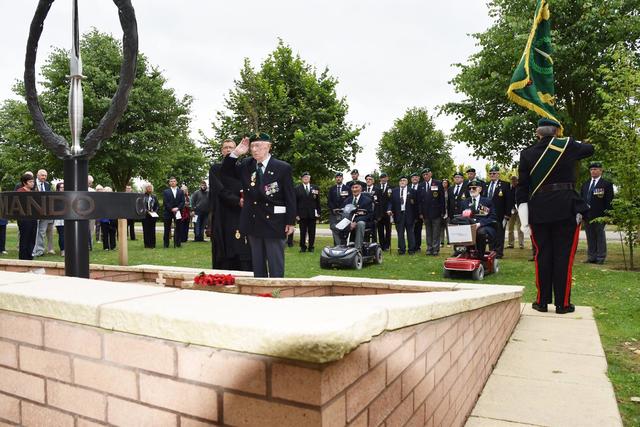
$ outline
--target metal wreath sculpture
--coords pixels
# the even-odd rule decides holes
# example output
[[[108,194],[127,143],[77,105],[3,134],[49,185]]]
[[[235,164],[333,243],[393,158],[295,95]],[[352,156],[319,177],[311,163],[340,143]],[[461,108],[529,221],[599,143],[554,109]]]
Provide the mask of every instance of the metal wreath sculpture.
[[[44,117],[38,101],[38,94],[36,89],[35,66],[38,44],[48,12],[54,0],[40,0],[30,27],[25,60],[25,68],[24,79],[27,105],[33,119],[34,126],[46,146],[60,159],[79,158],[89,159],[93,157],[99,148],[101,142],[111,136],[115,127],[126,109],[130,92],[135,76],[137,60],[138,44],[137,24],[134,9],[130,0],[113,0],[119,11],[119,18],[123,32],[123,61],[120,71],[120,82],[108,110],[102,118],[97,128],[90,131],[84,139],[84,145],[80,153],[74,154],[65,138],[55,133],[47,123]]]

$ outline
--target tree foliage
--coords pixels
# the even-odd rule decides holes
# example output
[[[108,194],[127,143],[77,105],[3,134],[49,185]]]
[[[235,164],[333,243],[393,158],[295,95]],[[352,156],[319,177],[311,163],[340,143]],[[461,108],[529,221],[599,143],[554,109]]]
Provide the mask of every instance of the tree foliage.
[[[218,111],[213,126],[218,141],[228,137],[238,139],[247,134],[259,131],[269,133],[273,140],[272,153],[277,157],[290,163],[295,175],[307,170],[317,178],[332,176],[333,171],[346,169],[361,149],[357,142],[362,127],[350,125],[346,119],[348,106],[345,98],[338,98],[335,90],[339,80],[329,75],[328,68],[319,74],[298,55],[294,55],[291,48],[280,41],[277,47],[262,64],[259,70],[255,70],[246,58],[239,78],[225,99],[226,111]]]
[[[505,94],[513,71],[523,52],[533,19],[535,0],[489,0],[490,15],[496,22],[484,33],[473,34],[480,50],[471,56],[466,64],[456,64],[460,71],[451,82],[457,91],[465,95],[466,100],[444,104],[442,111],[456,116],[458,120],[452,135],[453,140],[469,144],[477,154],[494,160],[502,164],[511,164],[516,152],[533,141],[533,131],[537,117],[523,108],[508,101]],[[590,137],[590,119],[603,114],[601,101],[595,94],[603,78],[597,73],[598,67],[610,65],[613,59],[607,54],[611,47],[621,42],[637,54],[640,44],[640,20],[638,16],[640,0],[550,0],[555,80],[556,106],[565,127],[565,133],[580,139]]]
[[[603,115],[592,120],[590,124],[594,142],[598,148],[597,156],[604,160],[617,187],[617,192],[612,204],[612,208],[603,220],[615,224],[625,235],[625,242],[630,254],[630,267],[634,269],[634,247],[640,243],[640,174],[640,65],[635,55],[620,43],[611,52],[610,56],[613,60],[611,67],[602,67],[598,70],[603,82],[602,87],[598,89],[597,94],[602,106]],[[607,150],[601,149],[605,145],[611,148]]]
[[[189,139],[190,107],[192,100],[190,96],[178,97],[173,89],[166,86],[166,80],[159,69],[150,64],[144,54],[139,54],[135,81],[130,95],[128,107],[111,138],[103,142],[101,148],[89,164],[90,172],[97,182],[121,191],[133,177],[141,177],[160,184],[179,167],[185,164],[189,165],[178,178],[182,181],[195,182],[206,175],[204,153]],[[0,109],[0,169],[4,173],[3,187],[16,180],[26,170],[48,169],[50,178],[62,178],[62,162],[45,148],[33,128],[25,101],[5,100]],[[95,128],[106,111],[117,88],[122,57],[121,42],[106,34],[94,30],[82,36],[81,47],[84,74],[88,77],[83,82],[84,115],[83,134]],[[70,139],[68,119],[68,52],[57,47],[46,60],[41,70],[42,78],[39,100],[47,121],[54,131]],[[23,83],[14,85],[14,93],[24,96]]]
[[[429,167],[433,171],[433,176],[439,179],[451,176],[455,168],[454,163],[450,155],[451,145],[446,140],[442,131],[436,129],[433,120],[425,108],[409,108],[401,119],[396,119],[391,129],[384,132],[376,151],[378,160],[381,170],[385,172],[395,181],[402,174],[418,173],[425,167]]]

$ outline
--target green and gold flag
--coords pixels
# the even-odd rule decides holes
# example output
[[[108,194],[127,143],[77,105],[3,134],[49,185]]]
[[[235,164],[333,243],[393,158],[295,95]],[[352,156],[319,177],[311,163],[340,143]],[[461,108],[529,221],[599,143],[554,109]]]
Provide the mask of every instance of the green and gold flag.
[[[547,0],[538,0],[533,23],[524,52],[516,69],[513,74],[507,93],[508,98],[518,104],[537,113],[541,116],[559,122],[555,109],[555,97],[553,67],[550,24],[550,13]]]

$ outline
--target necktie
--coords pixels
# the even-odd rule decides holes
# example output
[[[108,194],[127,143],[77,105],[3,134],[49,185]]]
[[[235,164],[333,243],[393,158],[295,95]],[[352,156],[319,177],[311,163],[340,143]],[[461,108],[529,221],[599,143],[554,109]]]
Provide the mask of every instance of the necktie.
[[[257,167],[256,171],[258,180],[258,183],[262,183],[261,182],[263,176],[263,172],[262,169],[263,165],[260,161],[260,163],[257,163]]]
[[[307,196],[309,193],[309,189],[308,185],[305,185],[305,189]]]
[[[472,210],[475,211],[477,207],[477,200],[475,197],[473,200]]]
[[[457,184],[454,192],[454,197],[457,197],[459,193],[460,186],[458,185]]]
[[[488,196],[490,199],[493,198],[494,188],[494,183],[492,180],[490,187]]]
[[[40,191],[44,192],[45,191],[44,184],[42,183],[40,183]]]
[[[587,202],[589,203],[591,200],[593,193],[594,187],[595,189],[596,180],[592,178],[592,182],[589,188],[589,190],[587,196]]]
[[[356,205],[357,207],[358,201],[358,197],[357,197],[355,198],[354,199],[354,205]]]
[[[405,203],[404,194],[404,188],[401,188],[401,195],[400,193],[401,200],[401,204],[403,207]]]
[[[386,185],[383,185],[382,190],[382,192],[385,192],[386,190]]]

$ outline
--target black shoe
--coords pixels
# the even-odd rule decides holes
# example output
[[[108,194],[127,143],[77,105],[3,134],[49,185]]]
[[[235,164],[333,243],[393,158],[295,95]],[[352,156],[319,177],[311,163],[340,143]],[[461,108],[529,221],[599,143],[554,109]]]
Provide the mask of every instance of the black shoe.
[[[315,248],[314,247],[310,247],[306,250],[309,252],[314,252]]]
[[[600,265],[604,264],[604,260],[597,260],[593,263]]]
[[[299,252],[302,253],[306,252],[306,248],[300,248]]]
[[[503,255],[499,254],[500,255],[496,255],[497,260],[498,259],[502,259],[503,257]]]
[[[596,260],[592,260],[586,259],[588,260],[583,261],[583,263],[596,263]]]
[[[514,247],[514,245],[508,245],[507,248],[509,249],[513,249]]]
[[[289,247],[293,247],[293,244],[291,243],[287,243],[288,248]]]
[[[547,304],[543,304],[533,303],[532,306],[533,309],[540,312],[548,312],[548,309]]]
[[[397,254],[400,255],[405,255],[405,252],[403,251],[398,251]]]
[[[566,307],[564,307],[556,306],[556,314],[563,314],[575,312],[575,306],[572,304],[570,304]]]
[[[414,251],[410,251],[409,250],[408,255],[415,255],[415,252]]]

